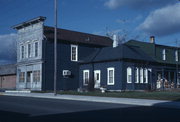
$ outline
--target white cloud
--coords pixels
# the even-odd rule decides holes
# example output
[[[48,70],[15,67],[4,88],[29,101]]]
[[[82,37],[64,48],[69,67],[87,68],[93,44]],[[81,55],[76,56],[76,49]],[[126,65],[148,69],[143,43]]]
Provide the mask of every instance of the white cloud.
[[[10,63],[11,62],[15,62],[16,60],[16,45],[17,35],[12,33],[13,34],[0,35],[0,64]]]
[[[158,7],[170,4],[177,2],[177,0],[105,0],[107,1],[103,4],[107,7],[111,9],[115,9],[120,7],[124,7],[124,6],[126,7],[138,9],[145,9],[155,7],[155,6]]]
[[[149,15],[141,25],[137,28],[147,33],[159,36],[161,36],[173,34],[180,32],[180,3],[175,3],[177,4],[167,6],[163,8],[159,9],[156,10],[150,13]]]

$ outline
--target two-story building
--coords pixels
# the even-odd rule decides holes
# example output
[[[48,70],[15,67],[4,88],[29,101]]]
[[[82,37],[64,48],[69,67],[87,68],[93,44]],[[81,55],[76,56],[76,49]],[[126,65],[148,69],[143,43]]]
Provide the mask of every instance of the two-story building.
[[[12,27],[17,30],[18,35],[17,52],[17,73],[16,88],[18,89],[43,90],[53,90],[54,78],[53,80],[54,70],[54,28],[52,27],[44,26],[45,17],[38,17]],[[78,32],[62,29],[57,29],[57,41],[58,39],[57,46],[57,90],[71,90],[79,88],[79,62],[85,57],[89,55],[97,49],[108,46],[112,46],[112,40],[107,37]]]

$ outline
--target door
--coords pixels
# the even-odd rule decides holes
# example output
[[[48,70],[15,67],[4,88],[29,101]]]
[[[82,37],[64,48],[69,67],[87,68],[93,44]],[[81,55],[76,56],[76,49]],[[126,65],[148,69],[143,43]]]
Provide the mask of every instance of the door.
[[[100,70],[95,70],[94,73],[94,88],[100,88],[100,83],[101,75]]]
[[[31,86],[33,78],[32,71],[28,71],[27,73],[27,77],[26,88],[29,89],[31,88]]]

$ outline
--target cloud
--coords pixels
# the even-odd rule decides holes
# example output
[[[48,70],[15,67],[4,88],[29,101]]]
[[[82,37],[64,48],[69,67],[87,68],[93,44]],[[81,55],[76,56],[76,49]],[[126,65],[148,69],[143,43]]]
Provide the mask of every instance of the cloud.
[[[12,33],[13,34],[0,35],[0,64],[5,64],[12,63],[16,62],[16,45],[17,35]]]
[[[103,4],[110,9],[116,9],[120,7],[126,7],[136,9],[147,9],[155,7],[160,7],[170,4],[172,4],[178,1],[176,0],[105,0],[107,1]]]
[[[177,4],[167,6],[163,8],[159,9],[156,10],[150,13],[149,15],[142,24],[141,23],[137,29],[141,30],[149,34],[155,35],[158,36],[163,36],[173,34],[180,32],[180,3],[175,3]]]

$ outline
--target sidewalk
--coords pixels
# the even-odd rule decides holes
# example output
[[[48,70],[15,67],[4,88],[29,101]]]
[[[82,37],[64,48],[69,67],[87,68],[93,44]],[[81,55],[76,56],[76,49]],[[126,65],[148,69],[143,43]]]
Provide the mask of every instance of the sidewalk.
[[[0,95],[11,96],[21,96],[26,97],[43,98],[55,99],[72,100],[82,101],[95,102],[111,103],[120,104],[127,104],[132,105],[149,106],[155,106],[169,108],[173,108],[180,109],[180,102],[169,101],[161,100],[156,100],[140,99],[125,98],[121,98],[105,97],[89,96],[72,95],[61,95],[59,94],[55,96],[54,95],[53,93],[0,93]]]

